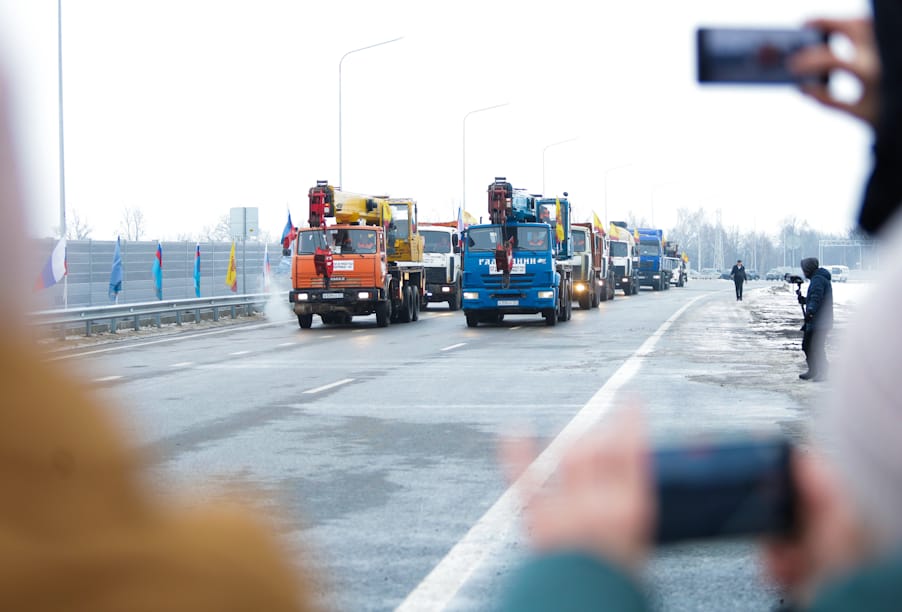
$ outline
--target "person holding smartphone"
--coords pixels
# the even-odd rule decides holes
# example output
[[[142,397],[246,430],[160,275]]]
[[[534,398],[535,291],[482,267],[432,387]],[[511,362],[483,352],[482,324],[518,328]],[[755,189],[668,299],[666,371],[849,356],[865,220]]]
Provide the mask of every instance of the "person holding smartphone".
[[[814,416],[815,451],[793,453],[789,471],[795,491],[795,527],[788,533],[763,534],[762,549],[768,574],[800,609],[815,611],[840,610],[898,610],[902,601],[902,395],[898,382],[897,356],[902,336],[897,304],[902,302],[902,268],[894,268],[880,295],[864,304],[849,326],[828,407]],[[501,610],[645,610],[651,608],[636,582],[652,546],[659,505],[642,418],[637,411],[631,411],[586,436],[565,453],[552,489],[528,488],[525,520],[537,555],[517,571],[502,603]],[[847,71],[859,80],[863,95],[853,103],[836,100],[822,85],[806,84],[803,91],[818,101],[868,122],[875,130],[875,161],[859,216],[861,227],[884,238],[891,248],[886,261],[902,259],[902,216],[897,213],[902,195],[902,1],[873,0],[874,26],[867,20],[818,20],[809,24],[828,32],[846,34],[856,50],[851,60],[836,57],[827,46],[807,49],[791,60],[791,69],[801,76],[815,76],[835,70]],[[507,446],[506,461],[510,473],[521,473],[533,455],[524,443]]]

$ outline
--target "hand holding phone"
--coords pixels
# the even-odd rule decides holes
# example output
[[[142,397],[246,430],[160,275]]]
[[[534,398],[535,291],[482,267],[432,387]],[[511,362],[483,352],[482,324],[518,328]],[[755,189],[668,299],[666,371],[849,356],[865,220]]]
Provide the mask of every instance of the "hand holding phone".
[[[828,44],[828,33],[815,28],[782,29],[707,28],[703,26],[696,32],[697,58],[697,79],[701,83],[760,84],[799,84],[805,81],[789,69],[788,60],[801,50]],[[825,72],[813,79],[826,84],[829,75]]]

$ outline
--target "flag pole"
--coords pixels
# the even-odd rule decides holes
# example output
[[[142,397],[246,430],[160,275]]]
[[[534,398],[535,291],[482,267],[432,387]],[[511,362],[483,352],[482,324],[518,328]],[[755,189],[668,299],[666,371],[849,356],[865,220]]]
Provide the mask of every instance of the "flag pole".
[[[64,309],[68,309],[68,274],[66,273],[64,277]]]

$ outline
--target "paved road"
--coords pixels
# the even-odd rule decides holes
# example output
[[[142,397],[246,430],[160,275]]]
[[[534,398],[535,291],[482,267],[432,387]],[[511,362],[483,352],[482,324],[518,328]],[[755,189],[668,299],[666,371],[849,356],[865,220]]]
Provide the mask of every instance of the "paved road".
[[[813,395],[785,373],[799,361],[796,352],[774,348],[774,322],[756,319],[760,307],[778,298],[767,283],[752,283],[742,304],[734,302],[731,283],[699,281],[684,288],[617,298],[592,311],[575,311],[572,321],[549,329],[539,317],[511,317],[500,325],[467,329],[461,314],[434,307],[416,323],[378,329],[372,316],[347,325],[299,330],[294,318],[278,307],[273,321],[98,347],[70,361],[99,386],[137,445],[153,453],[153,482],[171,489],[173,484],[201,499],[217,499],[224,484],[238,477],[262,491],[282,510],[278,526],[286,539],[322,572],[321,596],[328,607],[339,610],[388,610],[407,602],[409,609],[432,609],[439,600],[459,610],[487,609],[525,550],[513,508],[496,504],[507,489],[494,458],[498,436],[526,423],[544,444],[551,441],[575,419],[604,413],[623,394],[638,394],[651,412],[654,436],[664,438],[712,430],[780,428],[797,435]],[[689,545],[660,552],[651,564],[649,576],[657,606],[666,610],[759,609],[774,607],[778,596],[760,587],[751,546],[735,543]]]

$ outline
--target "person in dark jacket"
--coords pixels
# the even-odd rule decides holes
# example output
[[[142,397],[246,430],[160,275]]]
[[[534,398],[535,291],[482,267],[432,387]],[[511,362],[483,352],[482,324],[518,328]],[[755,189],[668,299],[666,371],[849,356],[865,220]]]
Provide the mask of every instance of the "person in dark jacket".
[[[825,379],[828,364],[825,347],[827,335],[833,324],[833,303],[831,275],[829,271],[819,266],[819,259],[811,257],[801,260],[801,266],[805,277],[811,281],[806,296],[799,296],[799,303],[805,306],[805,319],[802,349],[805,354],[808,370],[799,375],[800,379],[818,382]]]
[[[737,301],[742,301],[743,291],[743,284],[747,279],[747,275],[742,260],[738,260],[736,264],[732,267],[730,276],[734,282]]]

